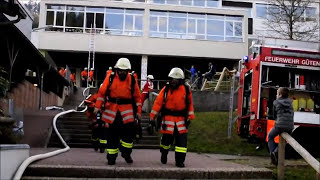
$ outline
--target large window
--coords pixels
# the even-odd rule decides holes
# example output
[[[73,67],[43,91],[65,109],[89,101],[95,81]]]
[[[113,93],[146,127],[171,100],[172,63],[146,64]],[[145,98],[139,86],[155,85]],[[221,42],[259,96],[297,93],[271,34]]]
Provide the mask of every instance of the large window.
[[[151,11],[150,16],[150,32],[149,36],[152,37],[168,38],[183,39],[212,40],[210,41],[228,41],[241,42],[243,41],[242,22],[243,17],[221,15],[201,14],[174,12],[155,11]]]
[[[280,18],[288,18],[284,15],[289,13],[291,12],[284,13],[283,14],[284,10],[282,12],[281,8],[275,5],[265,4],[256,4],[256,17],[264,19],[273,18],[278,15],[282,17]],[[297,7],[293,13],[293,16],[298,17],[299,17],[298,20],[301,21],[316,21],[317,17],[316,16],[316,8],[314,7],[307,7],[304,9]]]
[[[61,5],[47,5],[46,25],[50,25],[54,27],[49,29],[52,31],[73,32],[84,32],[89,33],[93,32],[100,33],[104,33],[114,35],[142,36],[143,21],[143,17],[144,11],[135,9],[108,8],[102,7],[93,7]],[[135,1],[138,2],[143,2],[141,1]]]
[[[100,7],[87,7],[86,10],[86,15],[85,20],[86,18],[85,24],[86,32],[92,32],[92,30],[94,30],[98,33],[103,32],[104,18],[104,8]]]
[[[219,0],[153,0],[153,3],[160,4],[167,4],[178,5],[189,6],[206,7],[218,7],[220,3]]]
[[[143,10],[125,9],[111,8],[107,8],[106,11],[105,29],[106,33],[116,35],[123,35],[138,36],[142,36],[143,18]]]
[[[48,5],[47,8],[46,21],[46,25],[54,26],[51,28],[56,31],[64,31],[64,24],[65,6],[63,5]]]

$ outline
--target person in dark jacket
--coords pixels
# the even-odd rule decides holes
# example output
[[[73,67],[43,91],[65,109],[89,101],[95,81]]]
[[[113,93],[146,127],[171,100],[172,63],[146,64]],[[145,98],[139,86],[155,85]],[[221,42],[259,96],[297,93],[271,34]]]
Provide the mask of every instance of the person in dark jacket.
[[[289,92],[288,88],[280,87],[277,91],[277,99],[273,102],[274,108],[275,117],[276,121],[274,126],[270,131],[269,135],[268,136],[268,146],[270,151],[271,161],[274,165],[277,165],[277,145],[274,140],[275,137],[280,134],[284,132],[291,133],[294,127],[293,115],[294,115],[292,104],[292,100],[288,98]]]

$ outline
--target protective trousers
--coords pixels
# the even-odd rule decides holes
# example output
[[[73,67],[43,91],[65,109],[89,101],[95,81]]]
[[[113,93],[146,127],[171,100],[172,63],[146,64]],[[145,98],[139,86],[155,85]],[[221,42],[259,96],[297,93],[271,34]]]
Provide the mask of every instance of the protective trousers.
[[[170,148],[173,143],[174,139],[175,141],[175,159],[176,163],[184,163],[187,151],[187,133],[180,134],[178,131],[176,126],[173,134],[163,134],[161,139],[160,148],[160,152],[163,154],[167,155]]]
[[[122,157],[127,158],[125,157],[130,157],[130,156],[132,152],[134,133],[135,135],[134,129],[134,125],[133,121],[132,123],[123,124],[121,115],[119,111],[118,111],[116,115],[116,117],[113,123],[109,126],[107,134],[108,143],[107,144],[107,157],[108,161],[115,161],[118,155],[119,150],[119,148],[122,154]]]
[[[99,146],[99,142],[100,138],[99,137],[99,133],[97,128],[92,128],[92,132],[91,139],[92,145],[95,150],[98,150]]]

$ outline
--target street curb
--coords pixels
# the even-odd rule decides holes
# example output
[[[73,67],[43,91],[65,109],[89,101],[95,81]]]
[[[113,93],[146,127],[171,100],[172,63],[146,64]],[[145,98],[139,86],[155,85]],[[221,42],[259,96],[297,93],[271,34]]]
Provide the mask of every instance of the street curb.
[[[31,165],[25,170],[24,176],[39,176],[62,177],[75,177],[98,178],[151,178],[174,179],[268,179],[272,178],[272,171],[268,169],[264,168],[255,168],[251,167],[241,168],[198,168],[144,168],[122,167],[98,166],[78,166],[56,165]]]

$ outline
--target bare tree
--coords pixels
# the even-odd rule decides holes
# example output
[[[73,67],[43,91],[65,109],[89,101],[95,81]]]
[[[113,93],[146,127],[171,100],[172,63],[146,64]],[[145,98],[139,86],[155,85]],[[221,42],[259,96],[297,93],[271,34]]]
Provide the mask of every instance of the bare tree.
[[[267,21],[266,26],[279,35],[283,37],[288,39],[309,41],[310,40],[318,39],[319,27],[318,16],[314,13],[316,13],[316,8],[312,8],[312,4],[316,3],[315,0],[268,0],[269,4],[267,8]]]

